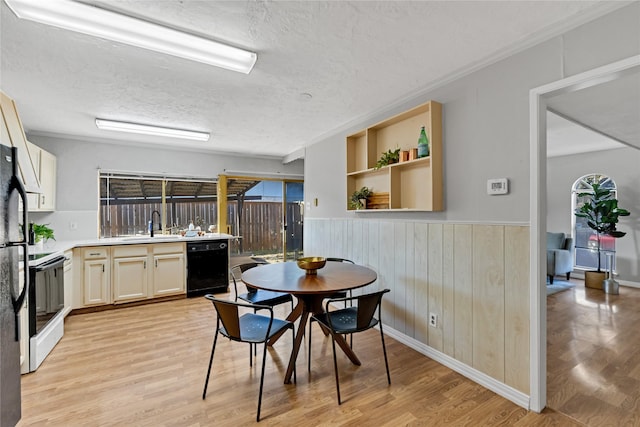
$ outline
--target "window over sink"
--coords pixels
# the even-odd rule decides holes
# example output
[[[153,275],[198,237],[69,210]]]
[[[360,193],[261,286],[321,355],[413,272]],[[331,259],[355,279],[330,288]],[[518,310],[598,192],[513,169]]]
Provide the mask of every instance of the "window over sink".
[[[144,175],[100,171],[100,237],[118,237],[148,234],[148,225],[154,210],[161,214],[153,217],[155,229],[168,231],[172,234],[177,234],[181,229],[185,229],[192,223],[207,232],[210,226],[217,224],[217,179]]]

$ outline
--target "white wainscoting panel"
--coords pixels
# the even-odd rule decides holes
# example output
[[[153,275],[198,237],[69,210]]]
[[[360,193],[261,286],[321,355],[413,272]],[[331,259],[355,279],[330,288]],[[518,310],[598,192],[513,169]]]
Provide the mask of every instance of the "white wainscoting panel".
[[[521,225],[443,223],[367,218],[341,219],[305,219],[305,255],[342,257],[372,268],[378,273],[378,280],[364,289],[355,290],[353,294],[386,288],[392,289],[383,302],[383,322],[397,333],[434,351],[486,375],[496,381],[527,395],[529,390],[529,227]],[[436,314],[438,321],[435,327],[429,325],[429,313]]]

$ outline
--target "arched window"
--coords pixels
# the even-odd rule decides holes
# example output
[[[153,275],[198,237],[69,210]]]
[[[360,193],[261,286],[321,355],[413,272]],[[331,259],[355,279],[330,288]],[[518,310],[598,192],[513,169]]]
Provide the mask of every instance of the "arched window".
[[[598,267],[597,251],[598,239],[596,232],[589,227],[585,218],[578,218],[573,214],[585,202],[577,195],[581,193],[588,193],[592,192],[592,184],[597,183],[603,188],[611,190],[613,197],[617,197],[617,190],[615,182],[609,177],[605,175],[594,173],[583,176],[574,182],[572,189],[572,210],[573,236],[575,244],[575,267],[579,269],[592,270]],[[606,236],[600,236],[601,254],[601,265],[603,269],[608,270],[609,266],[606,259],[606,253],[615,253],[615,237]],[[613,268],[615,271],[615,257],[611,257],[613,264]]]

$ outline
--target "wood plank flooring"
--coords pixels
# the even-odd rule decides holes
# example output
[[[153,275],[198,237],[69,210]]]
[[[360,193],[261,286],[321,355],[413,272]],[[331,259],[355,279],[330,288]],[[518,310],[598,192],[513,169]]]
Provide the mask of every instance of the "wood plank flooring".
[[[547,322],[548,342],[547,357],[548,381],[547,392],[548,406],[568,415],[588,426],[640,426],[640,289],[620,287],[620,295],[608,295],[600,290],[585,288],[583,282],[571,280],[578,285],[573,289],[552,295],[547,298]]]
[[[36,372],[23,376],[23,417],[18,426],[240,426],[255,424],[260,361],[249,367],[248,345],[219,340],[207,400],[201,399],[215,319],[212,304],[202,298],[178,300],[122,309],[69,316],[66,321],[64,337]],[[298,384],[284,385],[283,380],[292,339],[288,333],[268,351],[261,425],[270,426],[309,425],[377,426],[578,426],[582,424],[552,410],[545,410],[543,414],[528,412],[503,398],[390,338],[386,338],[392,381],[391,387],[387,385],[378,330],[371,330],[354,336],[354,348],[363,363],[361,367],[353,366],[343,354],[339,356],[343,403],[340,407],[336,401],[330,339],[319,333],[314,334],[312,369],[310,379],[306,370],[307,346],[303,346],[298,361]],[[621,366],[630,373],[638,374],[637,367]],[[278,314],[283,318],[286,305],[282,306]]]

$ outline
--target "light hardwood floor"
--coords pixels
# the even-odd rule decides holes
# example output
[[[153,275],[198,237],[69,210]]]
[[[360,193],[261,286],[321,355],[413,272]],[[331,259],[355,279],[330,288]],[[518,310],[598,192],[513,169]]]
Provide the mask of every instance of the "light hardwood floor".
[[[608,295],[600,290],[585,288],[582,281],[572,281],[577,284],[576,288],[549,296],[547,314],[548,347],[547,351],[548,385],[548,406],[568,415],[590,426],[640,426],[640,289],[620,287],[620,295]]]
[[[68,316],[65,325],[65,335],[37,372],[23,376],[23,418],[17,426],[234,426],[255,424],[260,361],[249,368],[248,345],[219,340],[207,400],[201,399],[215,319],[212,304],[202,298],[178,300],[116,310]],[[344,355],[339,356],[343,402],[340,407],[336,401],[330,339],[319,333],[314,334],[312,370],[310,379],[306,371],[306,344],[298,357],[298,384],[284,385],[283,378],[291,346],[291,339],[288,333],[268,352],[261,425],[430,426],[454,425],[459,426],[577,426],[582,425],[550,409],[539,415],[525,410],[390,338],[387,342],[392,384],[387,386],[378,330],[371,330],[354,336],[354,348],[363,363],[360,367],[353,366]]]

